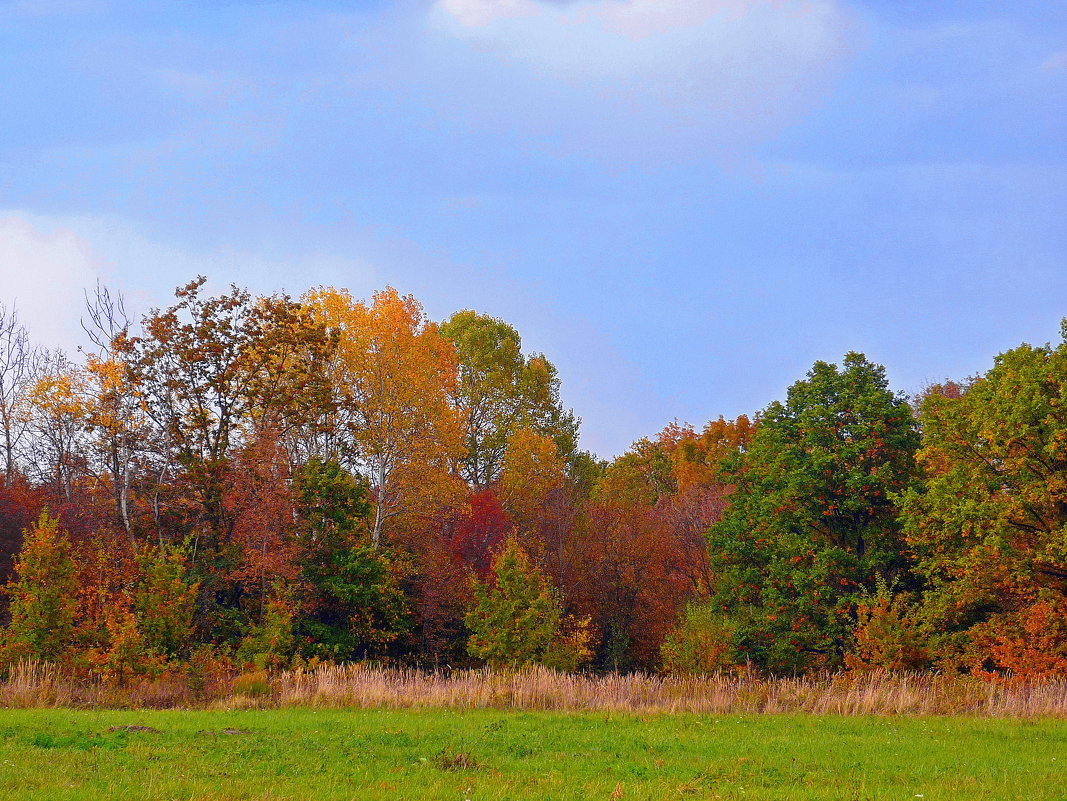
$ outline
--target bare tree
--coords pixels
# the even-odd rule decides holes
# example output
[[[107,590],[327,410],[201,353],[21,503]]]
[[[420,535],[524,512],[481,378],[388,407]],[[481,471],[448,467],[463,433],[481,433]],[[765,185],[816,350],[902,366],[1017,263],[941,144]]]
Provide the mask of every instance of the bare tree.
[[[87,424],[92,434],[93,466],[98,475],[111,488],[116,514],[132,545],[136,548],[129,510],[129,497],[135,457],[143,445],[146,422],[136,390],[131,381],[125,360],[125,348],[131,323],[121,293],[114,293],[98,281],[93,291],[85,290],[86,313],[80,324],[97,351],[87,354],[87,370],[90,377],[91,395]]]
[[[33,381],[39,359],[39,351],[30,344],[27,329],[20,323],[16,309],[0,303],[0,433],[3,451],[3,479],[5,485],[9,485],[17,473],[17,451],[28,428],[28,421],[25,407],[28,393]]]

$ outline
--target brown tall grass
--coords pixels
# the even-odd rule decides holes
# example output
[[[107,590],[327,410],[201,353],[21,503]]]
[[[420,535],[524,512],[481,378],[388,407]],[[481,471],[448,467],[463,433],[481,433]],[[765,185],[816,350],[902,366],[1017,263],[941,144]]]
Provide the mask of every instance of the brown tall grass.
[[[683,677],[639,674],[568,675],[541,668],[507,672],[476,670],[441,672],[352,664],[251,676],[221,677],[195,694],[180,680],[146,682],[120,687],[71,679],[52,666],[31,662],[13,668],[0,687],[0,706],[200,707],[276,707],[500,709],[648,714],[663,713],[729,714],[916,715],[962,715],[1023,718],[1067,716],[1067,681],[988,683],[974,678],[933,674],[846,673],[792,678],[766,678],[751,674]]]
[[[6,678],[0,684],[0,707],[12,708],[62,707],[149,708],[170,708],[202,706],[232,695],[234,677],[222,676],[196,682],[196,688],[184,677],[168,677],[152,680],[140,680],[118,685],[106,682],[99,678],[75,676],[54,665],[35,661],[17,663],[9,667]]]
[[[715,714],[738,713],[797,713],[854,715],[921,715],[954,714],[1021,717],[1067,716],[1067,681],[1006,685],[988,683],[966,677],[949,677],[937,674],[898,675],[885,673],[841,674],[791,678],[762,678],[752,674],[683,677],[639,674],[568,675],[541,668],[512,672],[481,670],[446,673],[398,669],[383,669],[354,664],[283,673],[275,677],[275,703],[283,706],[500,708],[529,710]]]

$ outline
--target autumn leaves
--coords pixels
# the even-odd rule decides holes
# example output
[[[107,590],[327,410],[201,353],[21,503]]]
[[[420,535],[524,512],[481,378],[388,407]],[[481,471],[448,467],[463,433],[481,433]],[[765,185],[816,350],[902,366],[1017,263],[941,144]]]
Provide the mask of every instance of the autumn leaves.
[[[344,290],[316,287],[297,301],[281,295],[255,297],[238,287],[212,296],[200,277],[177,290],[174,305],[148,313],[137,327],[120,318],[105,289],[89,304],[96,348],[81,365],[61,355],[33,356],[34,375],[5,396],[5,424],[10,460],[2,488],[25,516],[48,507],[27,543],[47,535],[61,518],[71,597],[104,598],[131,623],[122,638],[99,603],[80,604],[65,631],[64,661],[89,643],[101,653],[152,628],[153,611],[135,601],[160,568],[144,554],[167,561],[179,553],[185,590],[179,594],[188,620],[180,654],[161,651],[142,636],[144,669],[172,658],[190,659],[197,643],[211,647],[217,657],[266,666],[294,657],[339,659],[419,653],[435,659],[455,646],[453,633],[442,640],[435,632],[460,630],[471,592],[470,571],[483,577],[502,537],[532,523],[549,499],[564,491],[570,462],[592,460],[576,455],[577,419],[561,407],[557,374],[545,357],[523,355],[518,333],[504,322],[465,310],[440,325],[428,320],[419,302],[390,288],[359,301]],[[464,537],[466,522],[479,515],[477,497],[500,510],[493,534]],[[35,598],[50,578],[30,573],[15,580],[26,598]]]
[[[983,377],[930,389],[920,404],[890,390],[884,369],[853,352],[839,365],[820,362],[754,419],[714,420],[701,429],[673,423],[606,465],[577,448],[578,419],[562,405],[557,371],[543,355],[523,353],[518,331],[503,321],[465,310],[435,324],[416,300],[388,288],[363,301],[340,289],[317,287],[300,298],[254,296],[237,288],[212,296],[201,278],[178,290],[175,303],[129,326],[98,291],[96,347],[81,361],[32,353],[23,334],[0,324],[0,417],[5,469],[0,491],[0,534],[30,530],[8,591],[12,624],[4,638],[8,659],[39,656],[122,678],[197,665],[271,667],[318,660],[380,659],[427,664],[518,664],[698,672],[757,668],[780,674],[829,669],[936,669],[994,676],[1063,674],[1067,666],[1067,344],[1009,350]]]

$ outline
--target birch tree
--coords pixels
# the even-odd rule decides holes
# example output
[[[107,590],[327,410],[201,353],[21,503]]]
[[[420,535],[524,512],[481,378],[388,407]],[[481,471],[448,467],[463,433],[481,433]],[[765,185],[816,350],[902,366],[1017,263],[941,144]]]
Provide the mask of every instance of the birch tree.
[[[346,427],[347,457],[369,478],[374,498],[372,541],[377,548],[388,521],[402,513],[422,510],[456,490],[451,468],[463,452],[459,415],[449,402],[458,375],[455,350],[426,317],[420,304],[412,296],[402,296],[392,287],[374,294],[371,304],[356,300],[345,290],[320,288],[308,293],[304,300],[315,308],[320,320],[340,336],[331,371],[342,423]]]

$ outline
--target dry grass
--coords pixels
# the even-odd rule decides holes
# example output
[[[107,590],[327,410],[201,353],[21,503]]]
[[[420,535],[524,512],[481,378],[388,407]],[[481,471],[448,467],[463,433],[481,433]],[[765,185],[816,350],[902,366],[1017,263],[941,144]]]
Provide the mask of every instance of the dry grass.
[[[538,668],[518,672],[464,671],[447,673],[378,668],[352,664],[278,674],[274,680],[274,703],[283,706],[391,708],[426,707],[469,709],[477,708],[645,713],[754,714],[799,713],[845,715],[920,715],[959,714],[998,717],[1067,717],[1067,681],[1005,685],[934,674],[896,675],[883,673],[845,674],[792,678],[761,678],[755,675],[678,677],[639,674],[569,675]]]
[[[152,708],[157,709],[194,707],[232,695],[234,677],[219,677],[207,682],[198,682],[204,686],[195,691],[185,677],[175,676],[149,680],[132,681],[122,685],[108,683],[99,678],[75,677],[54,665],[33,661],[9,666],[6,679],[0,685],[0,707],[10,708],[83,707],[121,708]]]
[[[120,687],[70,678],[52,666],[31,662],[14,667],[0,687],[0,705],[7,707],[260,708],[284,707],[501,709],[625,713],[770,714],[803,713],[825,715],[962,715],[1022,718],[1053,717],[1067,718],[1067,681],[991,683],[971,678],[932,674],[847,673],[793,678],[762,678],[754,674],[681,677],[640,674],[567,675],[540,668],[509,672],[482,670],[436,672],[353,664],[252,676],[220,677],[196,694],[181,679],[159,680]],[[254,685],[256,692],[241,691]]]

